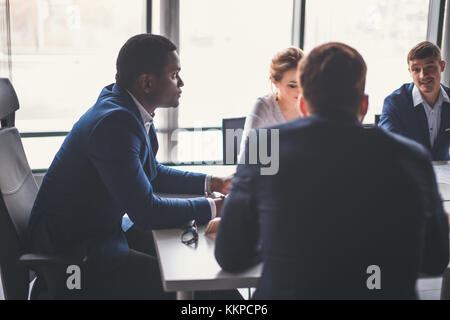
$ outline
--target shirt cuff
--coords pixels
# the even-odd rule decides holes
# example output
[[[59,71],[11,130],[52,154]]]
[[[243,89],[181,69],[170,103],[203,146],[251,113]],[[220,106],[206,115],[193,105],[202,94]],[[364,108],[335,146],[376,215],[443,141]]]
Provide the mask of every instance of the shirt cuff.
[[[210,195],[212,194],[211,185],[211,180],[212,176],[211,175],[207,175],[205,179],[205,191],[206,195]]]
[[[210,198],[205,198],[208,200],[211,210],[211,220],[215,218],[216,216],[216,206],[214,200]]]

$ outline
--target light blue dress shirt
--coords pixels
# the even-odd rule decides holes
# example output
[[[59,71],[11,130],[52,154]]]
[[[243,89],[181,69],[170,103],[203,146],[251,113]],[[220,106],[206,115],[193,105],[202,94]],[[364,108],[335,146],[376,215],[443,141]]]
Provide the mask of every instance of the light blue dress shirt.
[[[436,140],[440,129],[441,115],[442,106],[443,102],[450,102],[450,99],[445,91],[441,86],[439,95],[435,105],[431,107],[422,96],[418,88],[414,85],[412,93],[414,108],[422,104],[423,104],[427,119],[428,123],[430,142],[432,148]]]

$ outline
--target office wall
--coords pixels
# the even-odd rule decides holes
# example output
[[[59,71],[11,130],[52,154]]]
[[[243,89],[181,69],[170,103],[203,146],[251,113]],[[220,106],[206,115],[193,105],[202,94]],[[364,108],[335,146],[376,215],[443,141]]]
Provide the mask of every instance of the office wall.
[[[450,64],[449,66],[450,58],[450,29],[449,31],[450,25],[450,5],[449,1],[447,1],[443,32],[443,41],[442,48],[443,60],[447,61],[447,66],[442,79],[443,84],[450,86]]]

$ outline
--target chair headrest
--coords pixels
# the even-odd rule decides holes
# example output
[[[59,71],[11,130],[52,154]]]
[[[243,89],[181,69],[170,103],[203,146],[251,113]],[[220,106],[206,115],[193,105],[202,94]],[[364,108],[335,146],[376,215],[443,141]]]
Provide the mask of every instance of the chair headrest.
[[[8,117],[12,115],[15,111],[19,109],[19,102],[17,96],[13,87],[9,79],[7,78],[0,78],[0,120],[6,119]]]

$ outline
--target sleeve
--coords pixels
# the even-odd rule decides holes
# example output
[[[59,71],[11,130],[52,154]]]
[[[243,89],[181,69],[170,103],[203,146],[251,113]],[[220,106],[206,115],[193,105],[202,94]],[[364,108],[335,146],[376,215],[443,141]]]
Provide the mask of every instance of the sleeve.
[[[245,161],[245,153],[246,141],[249,134],[252,129],[257,128],[264,127],[266,123],[264,120],[263,109],[265,106],[263,101],[259,98],[255,104],[252,113],[247,116],[245,122],[239,152],[237,159],[239,164],[243,164]]]
[[[426,220],[425,233],[425,239],[423,251],[421,272],[433,275],[440,275],[447,268],[449,261],[449,228],[448,217],[444,210],[441,198],[439,194],[434,171],[430,161],[427,161],[427,170],[429,174],[428,188],[429,192],[429,214]]]
[[[199,224],[205,223],[211,219],[211,210],[208,202],[205,198],[191,199],[167,199],[158,197],[153,194],[153,188],[144,171],[139,155],[145,143],[142,138],[135,120],[128,112],[113,112],[100,121],[90,134],[88,144],[89,157],[112,198],[116,200],[116,204],[122,212],[127,213],[131,220],[145,230],[178,227],[195,218]]]
[[[252,193],[252,179],[250,175],[242,174],[247,170],[246,166],[239,165],[236,175],[233,179],[229,194],[224,203],[216,239],[215,250],[215,256],[217,261],[224,271],[235,272],[243,270],[260,262],[261,258],[260,249],[258,245],[259,241],[259,225],[256,211],[253,204]]]
[[[382,112],[378,126],[388,131],[399,134],[404,135],[403,129],[402,129],[400,117],[398,113],[398,107],[397,103],[393,97],[389,96],[384,101]]]
[[[152,182],[155,192],[163,193],[186,194],[192,194],[205,195],[205,182],[206,176],[205,174],[183,171],[171,168],[158,163],[157,166],[157,176]]]
[[[213,199],[209,198],[205,198],[208,200],[210,206],[211,212],[211,220],[215,218],[216,218],[217,214],[217,210],[216,205]]]

